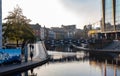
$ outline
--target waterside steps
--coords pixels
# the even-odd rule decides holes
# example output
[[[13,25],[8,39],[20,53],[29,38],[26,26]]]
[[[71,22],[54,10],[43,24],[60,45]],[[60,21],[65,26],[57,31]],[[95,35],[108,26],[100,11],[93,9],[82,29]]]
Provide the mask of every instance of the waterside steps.
[[[73,47],[84,51],[93,52],[100,52],[113,53],[120,53],[120,41],[116,40],[114,40],[110,45],[102,49],[94,49],[86,48],[79,46],[75,46],[77,45],[72,44]]]

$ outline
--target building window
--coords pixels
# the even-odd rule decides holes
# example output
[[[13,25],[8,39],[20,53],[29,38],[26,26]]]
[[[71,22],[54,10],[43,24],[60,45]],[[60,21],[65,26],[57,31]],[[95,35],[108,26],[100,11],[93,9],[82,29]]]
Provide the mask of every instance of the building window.
[[[116,21],[115,19],[116,23],[117,30],[120,30],[120,0],[116,0]]]
[[[113,15],[112,8],[112,0],[105,0],[105,21],[106,29],[104,30],[109,31],[113,31],[113,25],[112,27],[113,23],[113,17],[112,13]]]

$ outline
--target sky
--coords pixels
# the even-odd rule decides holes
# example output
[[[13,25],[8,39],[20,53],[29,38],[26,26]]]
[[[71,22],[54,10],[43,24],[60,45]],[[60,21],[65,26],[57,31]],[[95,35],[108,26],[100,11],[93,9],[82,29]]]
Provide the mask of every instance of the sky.
[[[77,28],[81,28],[82,29],[84,25],[92,24],[98,22],[101,18],[101,0],[2,0],[2,19],[3,19],[9,15],[8,11],[9,12],[14,10],[14,9],[17,5],[22,9],[23,13],[23,15],[27,17],[29,19],[31,19],[31,22],[29,23],[34,24],[38,23],[42,26],[51,27],[61,27],[61,25],[70,25],[75,24]],[[4,23],[4,20],[3,21]]]

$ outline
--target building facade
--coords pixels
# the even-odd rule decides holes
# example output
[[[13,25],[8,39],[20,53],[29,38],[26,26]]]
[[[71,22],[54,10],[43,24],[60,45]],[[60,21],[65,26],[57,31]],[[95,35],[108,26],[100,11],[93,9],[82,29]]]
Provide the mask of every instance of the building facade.
[[[42,27],[40,29],[40,39],[43,40],[45,39],[45,29],[46,28]]]
[[[120,6],[120,0],[116,0],[116,5],[115,6],[116,8],[115,13],[116,11],[115,18],[116,16],[115,20],[116,24],[115,22],[116,26],[119,26],[118,29],[119,27],[119,29],[116,30],[120,30]]]
[[[66,34],[63,28],[56,27],[52,27],[51,29],[55,34],[54,33],[54,38],[58,40],[59,39],[64,39]]]
[[[53,30],[49,29],[48,34],[48,38],[51,39],[56,39],[56,34]]]
[[[76,25],[61,25],[61,27],[64,31],[66,33],[65,38],[66,39],[71,39],[75,37],[76,31]]]
[[[107,33],[105,34],[106,38],[108,36],[114,36],[116,38],[120,38],[120,0],[102,0],[102,27],[101,28],[102,32]]]

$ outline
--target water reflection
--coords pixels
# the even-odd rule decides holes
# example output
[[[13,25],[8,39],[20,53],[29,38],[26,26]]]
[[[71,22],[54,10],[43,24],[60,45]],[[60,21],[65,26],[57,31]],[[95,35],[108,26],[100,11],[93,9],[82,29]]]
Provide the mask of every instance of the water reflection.
[[[68,52],[76,52],[76,49],[71,46],[72,45],[66,44],[68,45],[62,45],[56,46],[50,45],[46,45],[47,50],[57,51]]]
[[[51,56],[49,63],[54,63],[58,62],[59,63],[69,62],[78,61],[85,61],[86,59],[86,62],[89,58],[89,57],[86,52],[86,55],[85,53],[83,54],[84,53],[70,53],[66,54],[61,54],[57,55],[59,54],[55,55],[56,54],[52,55]]]
[[[89,55],[90,54],[85,54],[81,56],[81,53],[76,53],[76,55],[71,55],[73,56],[69,55],[65,56],[66,55],[52,55],[50,61],[46,64],[42,66],[35,68],[33,72],[32,70],[31,74],[29,70],[28,73],[29,71],[28,75],[29,74],[28,76],[32,76],[32,72],[33,73],[37,76],[81,76],[79,75],[84,76],[119,76],[120,74],[120,65],[114,58],[110,60],[104,57],[104,60],[101,56],[99,59],[96,59],[96,58],[92,56],[91,58]]]
[[[53,52],[49,55],[51,55],[50,61],[44,65],[30,70],[26,72],[21,74],[21,76],[120,76],[120,60],[119,62],[120,58],[117,56],[119,55],[109,54],[110,55],[106,54],[100,55],[100,54],[98,55],[84,52],[69,52],[67,53],[63,50],[66,48],[61,48],[63,52],[62,53],[60,52],[56,52],[58,53]],[[71,50],[73,51],[73,49]],[[78,51],[77,49],[76,51]],[[18,76],[20,76],[19,74]]]
[[[34,69],[29,70],[31,71],[31,74],[28,76],[37,76],[37,73],[34,73]]]

